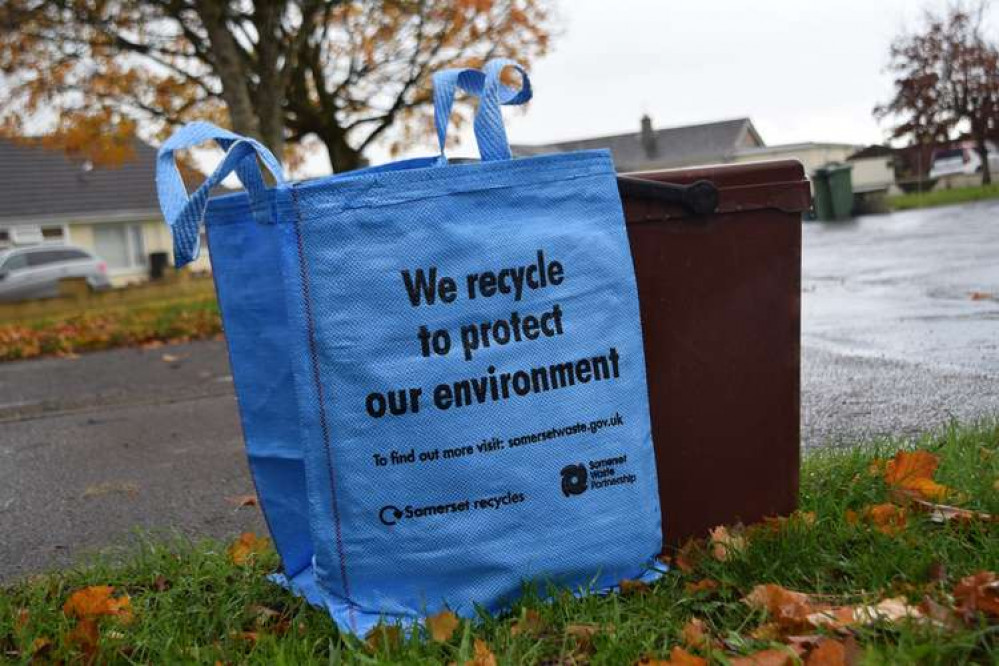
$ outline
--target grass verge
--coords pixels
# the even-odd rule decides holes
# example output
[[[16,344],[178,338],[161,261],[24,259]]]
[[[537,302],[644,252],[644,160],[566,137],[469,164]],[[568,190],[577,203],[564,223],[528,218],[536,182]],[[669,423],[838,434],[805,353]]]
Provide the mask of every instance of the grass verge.
[[[69,316],[44,318],[32,321],[0,325],[0,362],[52,355],[70,355],[113,348],[170,342],[181,342],[212,337],[220,334],[222,330],[217,302],[212,294],[143,305],[123,306]]]
[[[980,186],[950,189],[940,189],[928,192],[896,195],[888,197],[888,205],[893,210],[904,210],[957,204],[988,199],[999,198],[999,183],[986,186]]]
[[[786,640],[767,635],[774,618],[742,601],[754,586],[772,582],[840,603],[861,603],[896,597],[952,608],[954,585],[974,572],[999,570],[999,524],[983,520],[935,522],[931,514],[910,510],[905,520],[882,530],[863,518],[870,506],[889,502],[893,496],[878,463],[902,448],[924,449],[940,459],[934,482],[949,487],[950,503],[999,515],[999,420],[968,426],[953,425],[915,442],[885,440],[847,449],[810,453],[803,463],[800,517],[745,530],[721,560],[710,542],[696,558],[697,546],[683,552],[677,567],[650,588],[579,599],[557,589],[550,604],[530,593],[506,615],[461,622],[445,641],[434,641],[420,631],[407,637],[388,631],[369,641],[339,634],[326,616],[263,579],[277,565],[270,549],[238,566],[224,543],[149,542],[125,565],[103,560],[87,568],[36,577],[0,590],[0,657],[12,662],[93,660],[98,663],[421,664],[633,664],[644,658],[664,659],[679,644],[715,664],[740,664],[739,656],[770,648],[787,651]],[[966,613],[957,624],[887,621],[830,632],[841,640],[848,634],[859,651],[856,662],[876,664],[999,663],[999,618]],[[114,595],[130,595],[129,617],[102,617],[89,638],[63,606],[73,592],[94,585],[114,586]],[[711,640],[693,647],[686,626],[696,617]]]

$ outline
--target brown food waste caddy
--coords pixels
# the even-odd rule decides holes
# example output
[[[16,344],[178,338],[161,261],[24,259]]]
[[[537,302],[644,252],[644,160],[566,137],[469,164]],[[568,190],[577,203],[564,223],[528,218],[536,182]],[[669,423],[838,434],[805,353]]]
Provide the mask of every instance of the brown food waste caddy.
[[[623,203],[638,284],[664,532],[664,550],[705,534],[716,525],[755,522],[766,516],[788,514],[796,508],[799,483],[800,277],[802,213],[810,207],[810,188],[798,161],[777,161],[679,170],[632,173],[626,177],[682,185],[709,180],[717,191],[717,206],[712,213],[694,215],[681,205],[637,196],[622,189]]]

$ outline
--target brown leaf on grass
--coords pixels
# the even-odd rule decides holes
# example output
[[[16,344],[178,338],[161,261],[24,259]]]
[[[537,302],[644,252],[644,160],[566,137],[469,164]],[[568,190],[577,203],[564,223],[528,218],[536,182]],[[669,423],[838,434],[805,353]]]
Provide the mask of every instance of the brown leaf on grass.
[[[738,528],[734,528],[730,531],[728,527],[724,526],[714,527],[710,532],[711,554],[714,559],[723,562],[727,561],[739,553],[745,550],[746,546],[746,540],[744,536]]]
[[[30,611],[26,608],[19,608],[15,614],[14,627],[17,632],[22,631],[28,623],[30,619]]]
[[[636,666],[708,666],[708,661],[701,657],[691,654],[679,646],[674,646],[671,650],[668,659],[658,659],[651,657],[645,657],[636,662]]]
[[[524,635],[525,636],[537,636],[543,632],[545,625],[544,621],[540,614],[535,610],[531,609],[526,609],[518,620],[513,623],[510,630],[512,636]]]
[[[939,456],[927,451],[899,451],[892,460],[888,461],[885,467],[884,480],[889,486],[906,491],[920,498],[932,501],[940,501],[946,498],[951,489],[934,481],[933,477],[939,465]]]
[[[752,630],[749,634],[752,639],[763,641],[777,641],[781,639],[784,633],[780,627],[776,622],[766,622]]]
[[[684,543],[672,559],[672,564],[684,573],[691,573],[695,570],[698,563],[705,553],[704,545],[702,541],[691,538]]]
[[[92,617],[87,617],[78,620],[75,626],[66,636],[66,641],[91,658],[92,658],[96,651],[99,639],[99,633],[97,620]]]
[[[51,650],[52,642],[48,637],[38,637],[33,640],[29,651],[33,658],[41,658]]]
[[[648,593],[651,589],[647,583],[637,580],[624,579],[619,582],[619,587],[621,596],[640,596]]]
[[[975,574],[962,578],[955,587],[953,592],[957,605],[957,611],[968,621],[972,620],[980,613],[993,617],[999,617],[999,580],[994,572],[988,571],[982,571]]]
[[[805,666],[853,666],[859,662],[860,654],[856,643],[851,636],[844,641],[837,640],[832,638],[822,638],[816,647],[809,652],[805,661]]]
[[[709,644],[709,631],[707,626],[704,621],[698,618],[692,618],[682,628],[680,634],[680,638],[685,647],[696,649],[701,648]]]
[[[257,506],[259,502],[255,494],[248,494],[246,495],[241,495],[229,497],[228,496],[227,501],[239,508]]]
[[[809,626],[808,617],[819,610],[824,610],[828,606],[814,603],[812,599],[806,594],[787,589],[775,584],[756,585],[742,601],[752,608],[765,611],[782,629],[790,629],[801,628]]]
[[[428,616],[425,623],[432,640],[436,642],[446,642],[451,639],[455,631],[460,624],[460,620],[452,611],[445,609],[436,614]]]
[[[728,662],[730,666],[794,666],[796,659],[791,651],[780,649],[767,649],[743,656],[731,658]]]
[[[907,522],[907,513],[905,509],[889,503],[885,503],[869,507],[866,511],[866,516],[873,526],[879,531],[889,536],[898,534],[905,529]]]
[[[684,587],[686,594],[691,595],[703,592],[707,592],[717,590],[720,586],[717,580],[709,579],[703,579],[699,581],[686,583]]]
[[[940,603],[926,595],[919,606],[920,611],[932,622],[946,629],[953,630],[960,628],[962,624],[961,620],[956,611],[948,606]]]
[[[269,547],[269,539],[265,537],[258,537],[255,533],[249,532],[245,532],[229,546],[227,553],[231,562],[238,566],[244,566],[260,555],[266,553]]]
[[[496,658],[485,641],[481,639],[476,638],[474,642],[473,653],[473,658],[466,661],[464,666],[496,666],[497,662]]]
[[[613,633],[614,629],[612,625],[603,626],[591,623],[577,623],[568,625],[565,627],[565,634],[574,638],[580,650],[584,652],[591,652],[593,649],[593,638],[599,633]]]
[[[152,586],[157,592],[163,592],[167,591],[172,588],[172,583],[162,574],[158,574],[154,580]]]
[[[838,629],[854,626],[866,626],[880,623],[895,624],[905,620],[923,620],[925,616],[917,607],[908,604],[904,597],[883,599],[874,605],[861,605],[840,607],[817,612],[808,616],[807,620],[813,627],[824,627],[832,629]]]
[[[935,523],[942,524],[952,522],[964,523],[977,521],[988,522],[994,522],[999,521],[999,517],[985,512],[975,511],[945,504],[936,503],[917,498],[910,495],[902,495],[900,499],[916,509],[929,515],[929,519]]]
[[[114,590],[113,586],[92,586],[75,591],[63,605],[63,611],[65,615],[82,620],[87,619],[95,619],[101,616],[109,616],[117,618],[125,623],[132,621],[132,613],[129,595],[123,595],[117,598],[111,596]]]
[[[402,633],[400,627],[396,625],[384,625],[380,624],[369,631],[365,637],[365,642],[370,650],[376,652],[380,650],[391,651],[395,650],[402,644]]]

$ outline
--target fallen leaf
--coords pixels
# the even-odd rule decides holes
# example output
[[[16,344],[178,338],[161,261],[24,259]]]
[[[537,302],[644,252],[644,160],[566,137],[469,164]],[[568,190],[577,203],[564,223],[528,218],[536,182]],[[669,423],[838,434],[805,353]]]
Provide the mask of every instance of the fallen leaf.
[[[30,611],[26,608],[20,608],[16,611],[14,624],[15,630],[19,632],[22,631],[27,624],[30,618]]]
[[[35,657],[41,657],[52,647],[52,641],[47,637],[38,637],[33,640],[30,649],[31,655]]]
[[[66,638],[67,642],[86,654],[92,657],[96,651],[99,639],[99,632],[96,619],[90,617],[86,617],[78,620],[75,627],[67,634]]]
[[[897,597],[883,600],[873,605],[862,605],[841,607],[818,612],[809,616],[808,620],[813,626],[837,629],[849,626],[865,626],[881,623],[896,624],[903,620],[921,620],[925,617],[919,608],[908,604],[904,597]]]
[[[720,586],[717,580],[710,579],[703,579],[699,581],[686,583],[684,587],[687,594],[692,595],[697,593],[717,590]]]
[[[650,587],[647,583],[637,580],[624,579],[619,582],[619,588],[621,596],[640,596],[650,591]]]
[[[365,641],[367,645],[371,650],[376,652],[380,650],[391,651],[395,650],[401,645],[402,639],[402,633],[400,627],[396,625],[382,625],[380,624],[367,633],[365,637]]]
[[[939,457],[935,454],[925,451],[899,451],[892,460],[888,461],[885,467],[884,480],[890,486],[908,491],[921,498],[933,501],[943,500],[949,492],[949,488],[934,481],[933,477],[939,465]]]
[[[249,606],[247,610],[254,620],[254,624],[259,628],[265,627],[281,615],[279,612],[264,605],[258,604],[254,604]]]
[[[256,495],[250,494],[245,495],[240,495],[227,498],[228,501],[238,507],[251,507],[259,505]]]
[[[805,666],[847,666],[847,654],[845,646],[837,640],[831,639],[827,639],[819,643],[817,647],[810,651],[805,661]]]
[[[962,624],[960,618],[955,610],[947,606],[936,601],[927,595],[920,604],[919,608],[922,613],[933,622],[942,627],[952,630],[960,628]]]
[[[459,625],[460,621],[452,611],[445,609],[438,613],[427,617],[425,623],[432,639],[437,642],[447,642],[452,636]]]
[[[706,646],[709,641],[709,632],[706,624],[700,618],[692,618],[682,628],[680,634],[680,638],[685,647],[696,649]]]
[[[152,350],[157,349],[163,347],[165,343],[160,340],[151,340],[140,345],[140,348],[144,350]]]
[[[579,623],[567,625],[565,629],[565,634],[574,638],[580,649],[585,652],[591,651],[593,647],[592,643],[594,636],[601,632],[608,633],[613,633],[613,626],[605,626],[589,623]]]
[[[263,537],[259,537],[255,534],[251,532],[245,532],[228,547],[228,554],[231,561],[238,566],[243,566],[252,561],[255,557],[264,553],[269,549],[269,539]]]
[[[710,531],[711,552],[714,559],[722,562],[727,561],[733,556],[745,550],[746,546],[746,539],[742,534],[730,532],[726,526],[718,526]]]
[[[688,539],[679,550],[673,559],[673,564],[684,573],[692,573],[695,569],[699,560],[704,556],[704,546],[702,542],[696,539]]]
[[[175,363],[180,360],[179,357],[172,354],[162,354],[162,361],[166,363]]]
[[[757,627],[750,632],[750,637],[756,640],[765,641],[779,641],[784,633],[776,622],[766,622]]]
[[[728,662],[730,666],[793,666],[796,660],[794,655],[789,651],[778,649],[767,649],[744,656],[731,658]]]
[[[170,582],[163,574],[159,574],[154,580],[152,586],[157,592],[164,592],[169,590],[172,586]]]
[[[818,634],[809,634],[805,635],[788,636],[784,639],[787,645],[800,657],[809,652],[821,642],[825,639],[825,636]],[[778,640],[776,639],[767,639],[770,640]]]
[[[890,536],[896,535],[905,529],[907,522],[907,511],[903,508],[890,503],[885,503],[872,506],[865,509],[862,515],[869,522],[879,531]]]
[[[474,642],[473,655],[473,659],[465,661],[465,666],[497,666],[496,658],[488,646],[486,642],[481,639],[476,638]]]
[[[672,649],[668,658],[662,660],[651,657],[645,657],[636,662],[637,666],[708,666],[708,661],[701,657],[691,654],[679,646],[674,646]]]
[[[982,571],[975,574],[962,578],[955,587],[953,592],[957,605],[957,611],[968,621],[973,620],[979,612],[994,617],[999,617],[999,580],[994,572],[988,571]]]
[[[73,592],[63,606],[64,615],[81,619],[94,619],[101,616],[114,616],[127,623],[132,620],[130,598],[127,594],[117,598],[111,596],[114,589],[112,586],[92,586]]]
[[[814,603],[807,594],[789,590],[775,584],[756,585],[743,600],[749,607],[759,610],[764,610],[783,629],[803,628],[809,625],[808,617],[820,610],[825,610],[827,606]]]
[[[521,635],[530,636],[535,636],[543,632],[544,626],[544,622],[541,616],[536,610],[530,609],[526,609],[518,620],[513,623],[510,632],[513,636]]]
[[[929,518],[932,522],[941,524],[951,522],[971,522],[975,521],[996,522],[999,518],[988,513],[970,510],[950,505],[931,502],[910,496],[903,498],[908,504],[921,511],[929,514]]]

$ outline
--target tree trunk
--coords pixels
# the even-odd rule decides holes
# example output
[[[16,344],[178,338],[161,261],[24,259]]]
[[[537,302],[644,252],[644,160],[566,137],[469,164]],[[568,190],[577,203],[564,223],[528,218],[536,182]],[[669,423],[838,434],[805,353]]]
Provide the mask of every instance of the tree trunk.
[[[263,140],[248,85],[249,75],[240,56],[239,47],[227,25],[224,13],[225,5],[213,0],[202,0],[197,3],[197,12],[208,35],[215,72],[219,77],[222,87],[221,95],[226,104],[232,125],[235,132]]]
[[[359,151],[350,146],[339,127],[329,127],[317,132],[327,149],[331,166],[334,173],[341,173],[366,166],[367,162]]]
[[[981,183],[983,186],[990,185],[992,181],[989,160],[989,156],[985,139],[979,136],[980,137],[976,137],[976,149],[982,161],[982,179]]]

